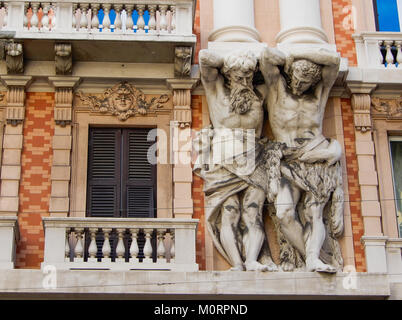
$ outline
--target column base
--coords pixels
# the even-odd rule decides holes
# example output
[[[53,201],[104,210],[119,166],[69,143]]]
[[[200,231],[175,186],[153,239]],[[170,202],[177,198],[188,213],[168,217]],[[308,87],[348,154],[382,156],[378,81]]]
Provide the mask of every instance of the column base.
[[[328,38],[322,29],[311,27],[295,27],[297,28],[292,28],[279,32],[276,38],[276,42],[279,44],[285,44],[298,43],[309,44],[313,43],[322,44],[328,44]]]
[[[255,28],[244,26],[239,25],[237,26],[233,26],[223,27],[215,30],[210,34],[208,39],[209,41],[224,42],[260,42],[260,36],[258,32]]]

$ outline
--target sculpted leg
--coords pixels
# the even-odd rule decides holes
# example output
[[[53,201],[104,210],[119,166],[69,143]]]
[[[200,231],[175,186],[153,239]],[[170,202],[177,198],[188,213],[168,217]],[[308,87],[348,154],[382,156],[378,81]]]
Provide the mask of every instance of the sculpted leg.
[[[261,248],[266,237],[262,217],[262,211],[265,198],[265,192],[255,187],[249,187],[245,192],[243,200],[243,211],[242,215],[246,228],[245,232],[247,232],[247,241],[245,244],[246,259],[245,264],[247,271],[276,271],[277,267],[273,262],[268,265],[263,265],[257,261]]]
[[[235,235],[237,230],[241,214],[240,209],[238,197],[236,196],[229,197],[223,204],[222,209],[222,222],[220,238],[223,247],[226,252],[231,260],[233,264],[232,270],[236,271],[237,270],[241,271],[244,270],[243,262],[237,244],[237,240]]]
[[[306,243],[306,267],[308,271],[327,272],[331,273],[336,272],[335,268],[329,265],[324,263],[319,259],[320,251],[325,240],[326,232],[322,216],[324,205],[316,204],[318,205],[313,204],[309,209],[309,218],[311,227],[311,231],[308,236]]]
[[[296,206],[299,200],[300,196],[300,192],[298,188],[294,186],[288,181],[286,179],[282,179],[275,202],[276,215],[279,220],[282,233],[290,243],[292,245],[305,257],[305,247],[303,237],[303,229],[301,225],[296,218]]]

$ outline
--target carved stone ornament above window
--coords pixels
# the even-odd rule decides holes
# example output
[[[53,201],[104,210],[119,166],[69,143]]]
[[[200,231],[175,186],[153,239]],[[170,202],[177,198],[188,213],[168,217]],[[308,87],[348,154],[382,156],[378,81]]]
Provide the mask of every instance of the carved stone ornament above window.
[[[372,98],[371,100],[373,116],[381,116],[385,115],[387,118],[391,118],[398,119],[402,118],[402,97],[395,99],[390,99]]]
[[[119,120],[124,121],[128,119],[129,117],[139,115],[145,115],[150,111],[163,107],[161,106],[169,100],[169,96],[165,94],[158,97],[155,97],[147,101],[143,92],[127,82],[122,82],[106,90],[101,97],[90,95],[86,95],[79,91],[77,95],[85,104],[91,107],[92,112],[109,113],[118,117]]]

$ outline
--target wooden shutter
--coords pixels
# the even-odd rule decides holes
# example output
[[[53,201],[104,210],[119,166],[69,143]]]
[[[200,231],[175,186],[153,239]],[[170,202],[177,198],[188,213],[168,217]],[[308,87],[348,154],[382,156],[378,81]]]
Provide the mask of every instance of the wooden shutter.
[[[121,193],[120,195],[121,174],[120,157],[121,151],[121,129],[109,129],[91,128],[89,134],[88,174],[87,216],[100,217],[120,217],[120,203]]]
[[[126,217],[155,217],[155,195],[156,191],[155,188],[156,166],[152,164],[148,161],[148,150],[155,142],[147,140],[149,129],[128,129],[123,132],[123,139],[125,148],[123,152],[124,170],[122,181],[122,187],[123,199],[122,207]]]

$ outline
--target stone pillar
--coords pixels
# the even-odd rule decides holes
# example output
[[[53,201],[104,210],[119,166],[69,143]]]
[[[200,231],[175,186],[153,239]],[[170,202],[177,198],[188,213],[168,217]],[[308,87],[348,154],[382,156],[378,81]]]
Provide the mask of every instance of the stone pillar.
[[[81,78],[75,77],[49,77],[49,81],[55,88],[55,107],[54,111],[55,129],[52,146],[53,152],[53,160],[51,172],[51,195],[49,209],[51,216],[60,216],[64,217],[68,216],[69,210],[69,201],[70,203],[69,193],[71,172],[72,125],[72,113],[73,93],[74,89],[78,84]]]
[[[213,4],[214,30],[209,37],[209,41],[238,42],[258,42],[260,38],[258,31],[255,29],[254,16],[254,0],[214,0]]]
[[[322,27],[320,5],[320,0],[279,0],[280,10],[280,20],[281,30],[277,36],[276,40],[278,44],[289,44],[300,43],[307,44],[309,43],[324,44],[328,43],[328,39]]]
[[[16,244],[20,238],[18,224],[18,218],[15,216],[0,216],[0,269],[13,269],[14,267],[16,252]]]
[[[199,81],[195,79],[169,79],[167,81],[169,86],[173,91],[174,119],[171,124],[172,153],[171,154],[173,166],[173,182],[174,186],[173,207],[173,215],[177,218],[191,218],[193,214],[192,183],[192,172],[191,153],[192,149],[191,124],[192,117],[191,110],[191,91]]]
[[[358,176],[361,195],[361,209],[364,227],[364,235],[361,239],[365,249],[367,268],[367,272],[386,272],[386,260],[385,247],[386,239],[383,235],[381,219],[381,211],[378,193],[378,180],[375,162],[375,154],[374,143],[372,135],[372,124],[370,112],[371,104],[371,99],[370,95],[377,85],[373,84],[349,83],[348,87],[351,93],[351,101],[354,117],[356,153],[358,164]]]
[[[3,140],[3,153],[1,169],[1,182],[0,205],[0,214],[12,216],[17,215],[19,207],[19,186],[21,175],[21,157],[23,145],[23,124],[25,117],[25,90],[33,78],[29,76],[9,76],[2,76],[1,80],[7,89],[6,125]]]

